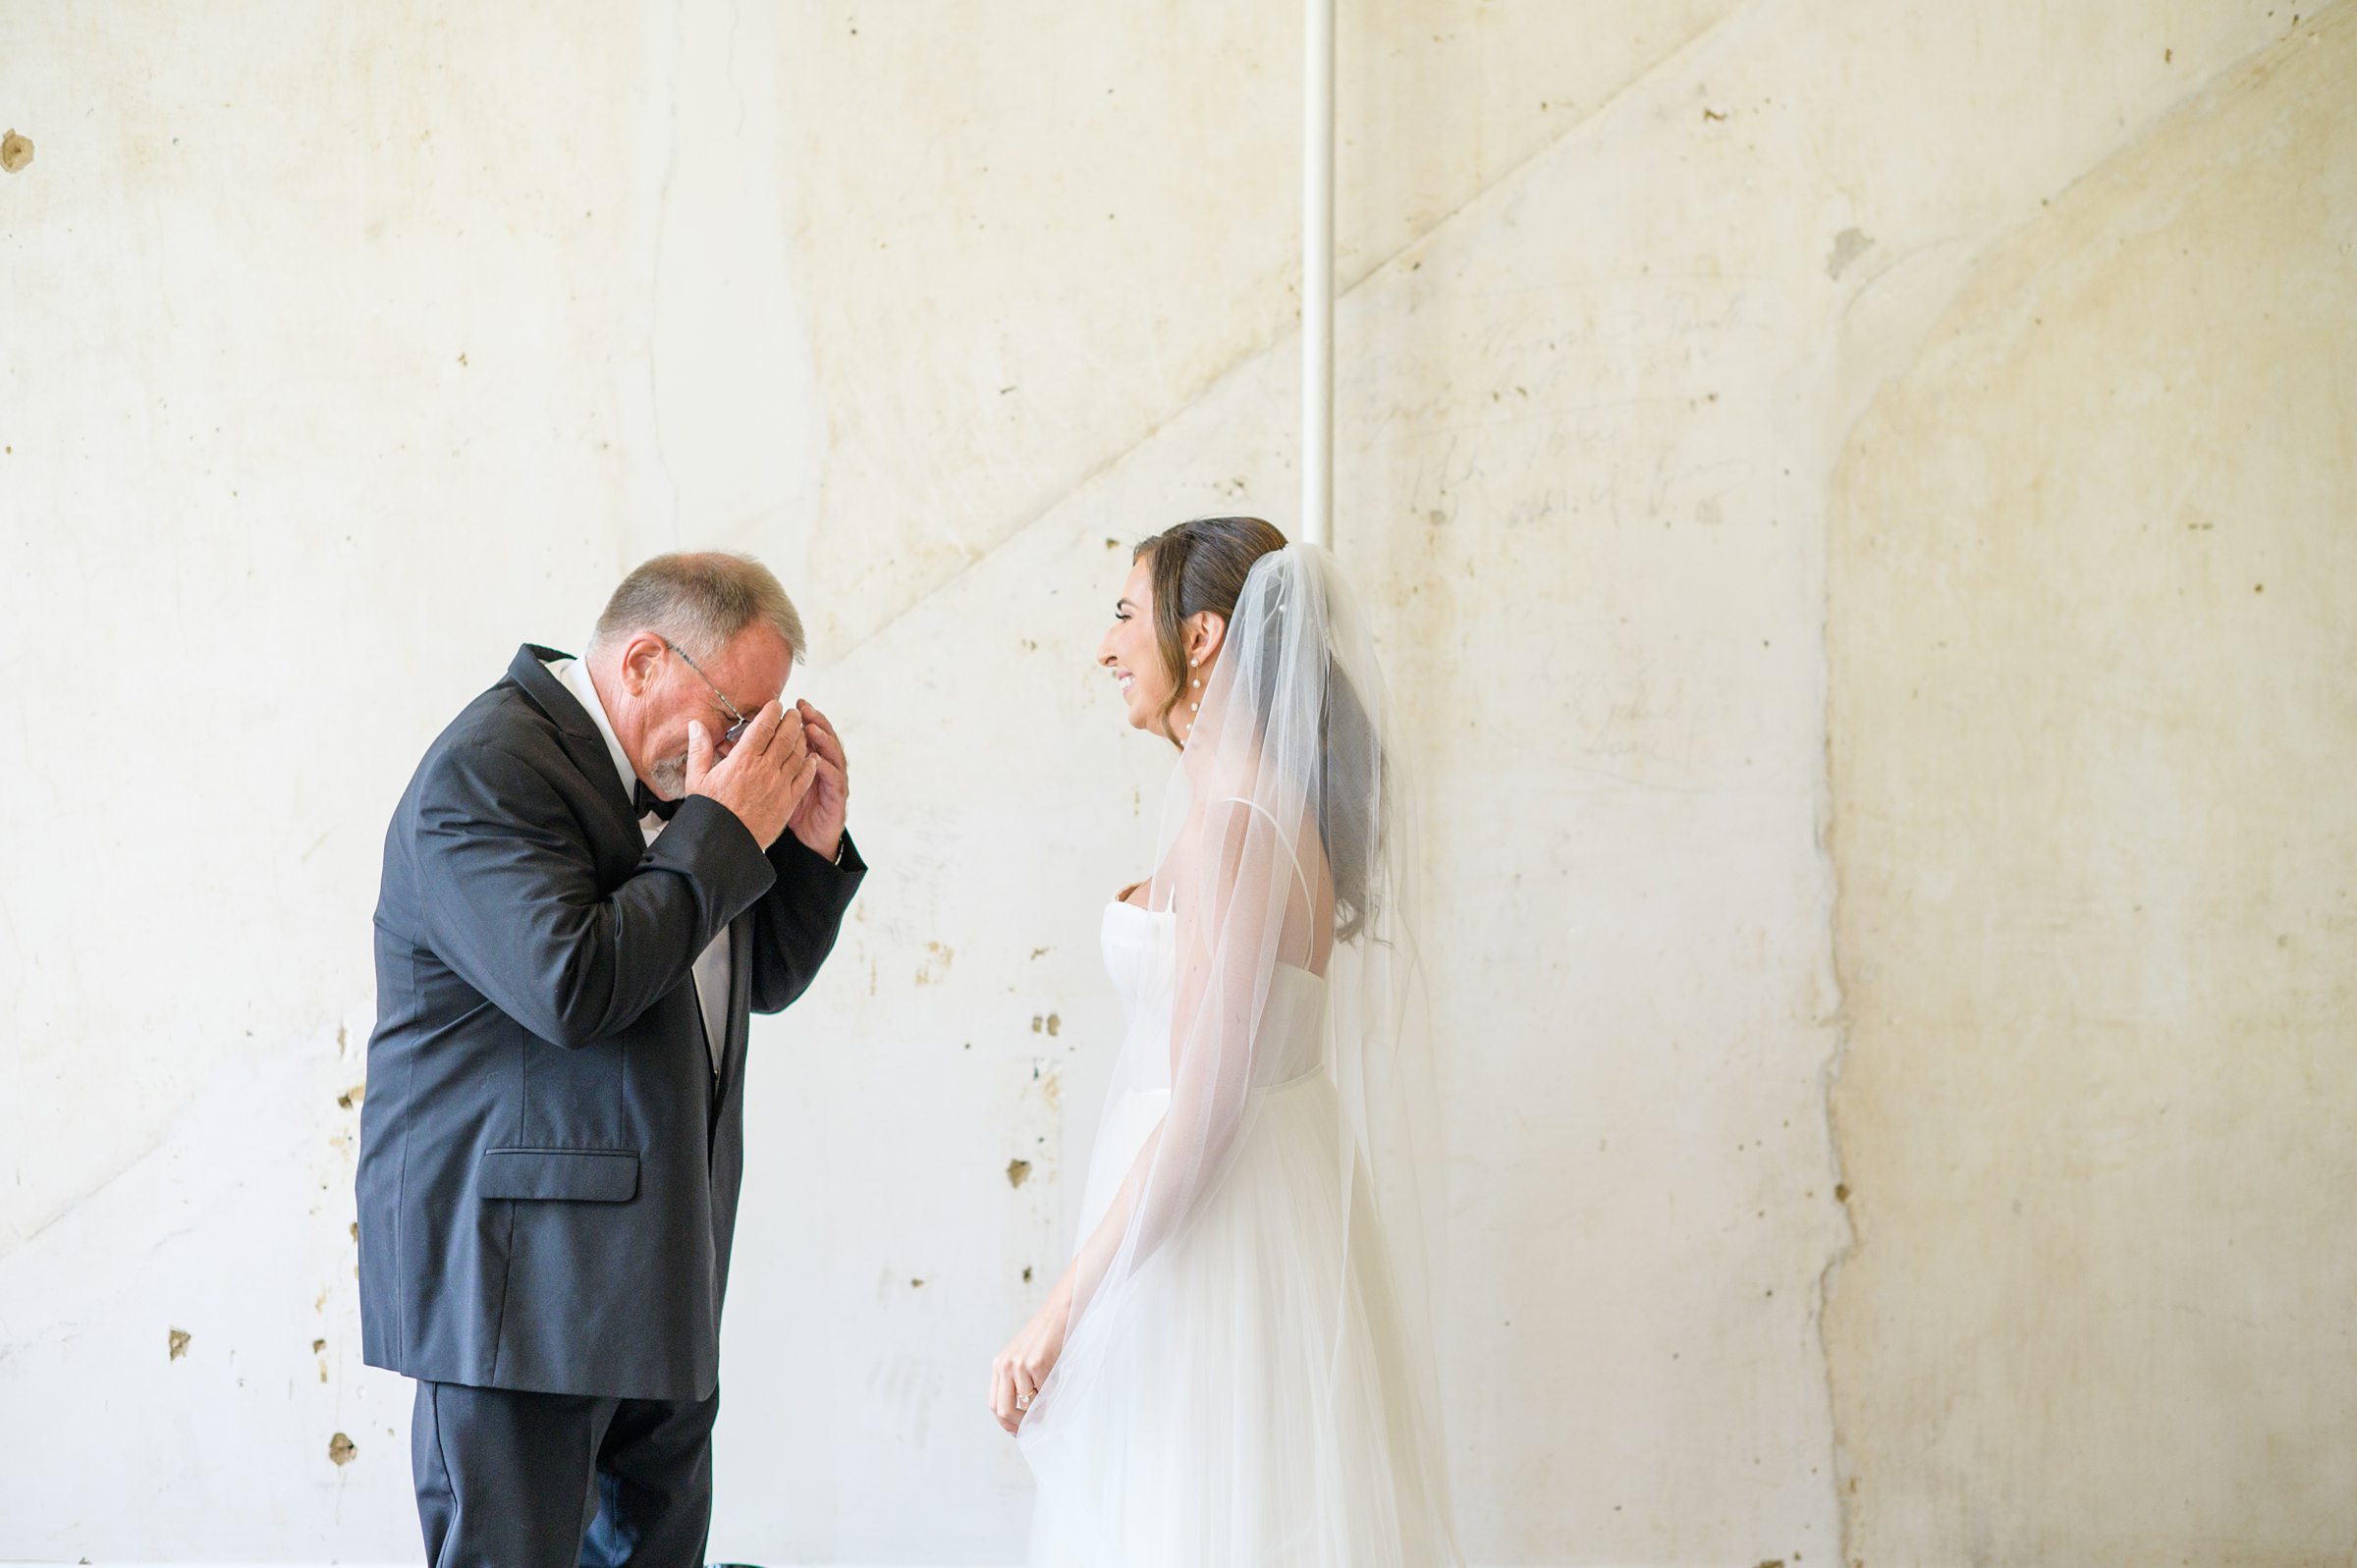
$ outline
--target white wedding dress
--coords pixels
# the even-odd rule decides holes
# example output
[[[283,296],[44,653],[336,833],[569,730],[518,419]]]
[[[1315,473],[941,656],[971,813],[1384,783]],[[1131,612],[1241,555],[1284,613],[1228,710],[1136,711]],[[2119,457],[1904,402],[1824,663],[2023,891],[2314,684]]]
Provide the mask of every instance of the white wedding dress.
[[[1444,1499],[1433,1497],[1380,1244],[1363,1212],[1349,1224],[1343,1115],[1324,1054],[1327,980],[1303,967],[1279,963],[1260,1024],[1250,1102],[1231,1162],[1184,1228],[1143,1266],[1132,1309],[1117,1319],[1118,1341],[1098,1347],[1092,1376],[1056,1405],[1053,1437],[1024,1443],[1040,1485],[1030,1560],[1050,1568],[1421,1568],[1454,1561]],[[1104,912],[1103,950],[1134,1042],[1168,1041],[1172,1025],[1175,914],[1116,900]],[[1119,1091],[1105,1111],[1085,1189],[1079,1234],[1094,1229],[1170,1102],[1168,1083]]]

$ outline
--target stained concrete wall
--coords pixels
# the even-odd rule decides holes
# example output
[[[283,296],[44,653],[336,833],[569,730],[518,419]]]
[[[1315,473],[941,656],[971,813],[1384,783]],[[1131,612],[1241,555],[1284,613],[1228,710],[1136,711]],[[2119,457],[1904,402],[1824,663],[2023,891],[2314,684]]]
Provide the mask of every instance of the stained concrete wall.
[[[2338,8],[2216,79],[1999,243],[1848,439],[1835,477],[1828,558],[1837,955],[1849,1026],[1836,1111],[1858,1235],[1828,1319],[1855,1555],[1868,1562],[2344,1562],[2357,1544],[2357,1361],[2346,1352],[2357,1245],[2346,1197],[2357,1174],[2357,12]]]
[[[2234,4],[1351,3],[1343,6],[1339,531],[1420,735],[1453,1083],[1445,1372],[1467,1549],[1492,1563],[2328,1561],[2352,1541],[2338,1364],[2333,1031],[2348,1032],[2331,768],[2352,742],[2332,670],[2347,497],[2349,16]],[[1144,856],[1165,759],[1122,728],[1087,660],[1131,537],[1196,511],[1290,508],[1296,21],[1288,7],[1018,8],[942,2],[862,7],[20,9],[0,15],[0,112],[33,151],[0,186],[0,514],[21,649],[0,771],[44,785],[1,893],[9,1008],[0,1065],[0,1555],[395,1559],[411,1554],[405,1383],[357,1367],[348,1187],[370,997],[365,924],[383,817],[424,739],[528,637],[569,646],[630,562],[682,542],[756,549],[800,595],[815,631],[807,692],[839,717],[856,764],[854,821],[878,868],[822,984],[756,1035],[747,1192],[729,1320],[715,1550],[764,1560],[990,1562],[1017,1555],[1028,1484],[979,1406],[982,1367],[1061,1259],[1115,1023],[1094,948],[1098,905]]]

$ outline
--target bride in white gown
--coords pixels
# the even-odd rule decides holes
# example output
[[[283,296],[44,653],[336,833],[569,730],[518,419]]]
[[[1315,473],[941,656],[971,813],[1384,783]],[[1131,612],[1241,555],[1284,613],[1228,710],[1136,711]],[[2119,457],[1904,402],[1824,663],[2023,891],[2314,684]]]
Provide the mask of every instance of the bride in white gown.
[[[1140,544],[1098,659],[1122,685],[1131,723],[1179,746],[1157,871],[1107,905],[1102,944],[1127,1021],[1085,1186],[1077,1250],[1046,1303],[992,1364],[992,1409],[1020,1446],[1040,1486],[1030,1560],[1060,1568],[1419,1568],[1460,1562],[1450,1518],[1425,1295],[1436,1170],[1430,1062],[1405,921],[1412,843],[1401,757],[1363,621],[1330,555],[1249,517],[1185,522]]]

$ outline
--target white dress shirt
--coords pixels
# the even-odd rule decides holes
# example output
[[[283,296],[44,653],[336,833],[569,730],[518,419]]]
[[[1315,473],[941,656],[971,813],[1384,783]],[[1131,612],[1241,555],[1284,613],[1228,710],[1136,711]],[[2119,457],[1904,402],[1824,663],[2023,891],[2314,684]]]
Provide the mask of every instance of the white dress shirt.
[[[691,969],[714,1074],[721,1070],[732,971],[729,931],[725,926],[697,958]],[[626,796],[633,796],[637,776],[604,709],[585,664],[576,658],[542,662],[592,718],[609,750]],[[645,841],[650,844],[669,824],[651,812],[638,819]]]

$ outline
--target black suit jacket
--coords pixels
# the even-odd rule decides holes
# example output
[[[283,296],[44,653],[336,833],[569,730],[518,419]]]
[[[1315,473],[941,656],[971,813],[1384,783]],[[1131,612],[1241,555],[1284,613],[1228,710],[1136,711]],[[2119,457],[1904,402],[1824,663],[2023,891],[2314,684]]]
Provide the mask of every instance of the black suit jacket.
[[[657,839],[647,845],[598,728],[542,661],[563,655],[526,643],[499,682],[469,704],[430,746],[391,819],[374,926],[379,1017],[369,1045],[356,1180],[363,1360],[419,1379],[511,1388],[635,1398],[703,1399],[716,1387],[719,1326],[740,1173],[747,1013],[780,1011],[805,989],[832,946],[865,868],[848,842],[839,868],[784,833],[766,855],[735,814],[708,797],[688,796]],[[725,929],[731,941],[732,985],[721,1069],[715,1082],[691,975],[692,960]]]

